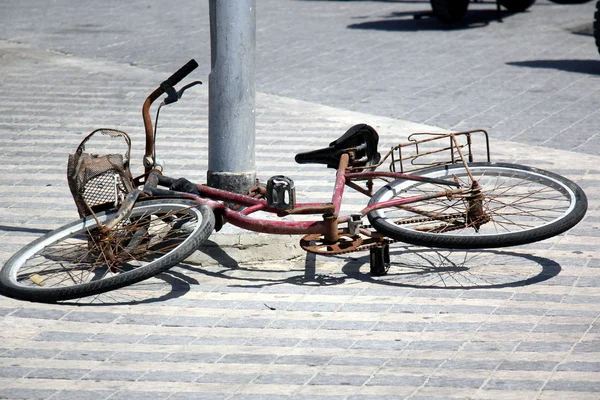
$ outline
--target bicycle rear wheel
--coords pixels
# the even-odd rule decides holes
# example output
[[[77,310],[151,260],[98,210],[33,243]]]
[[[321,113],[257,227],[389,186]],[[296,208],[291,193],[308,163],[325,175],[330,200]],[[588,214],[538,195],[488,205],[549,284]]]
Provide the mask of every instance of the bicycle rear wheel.
[[[408,208],[394,207],[383,208],[367,214],[371,224],[380,232],[398,241],[430,247],[465,249],[504,247],[525,244],[545,239],[560,234],[577,224],[583,217],[587,209],[587,199],[581,188],[564,177],[547,171],[518,165],[498,163],[471,163],[469,167],[484,197],[481,203],[486,217],[475,221],[468,217],[470,179],[464,166],[458,164],[430,168],[420,171],[421,176],[451,180],[457,179],[466,191],[464,196],[439,197],[411,204]],[[377,191],[370,201],[370,205],[402,197],[442,192],[450,187],[431,183],[400,180],[395,180]]]
[[[116,210],[104,212],[73,222],[43,236],[21,249],[7,261],[0,271],[0,294],[23,300],[49,303],[99,294],[135,283],[151,277],[181,262],[192,253],[212,232],[215,220],[212,210],[205,206],[198,207],[193,201],[177,199],[163,199],[139,202],[135,205],[129,216],[108,233],[101,233],[97,223],[103,224],[115,216]]]

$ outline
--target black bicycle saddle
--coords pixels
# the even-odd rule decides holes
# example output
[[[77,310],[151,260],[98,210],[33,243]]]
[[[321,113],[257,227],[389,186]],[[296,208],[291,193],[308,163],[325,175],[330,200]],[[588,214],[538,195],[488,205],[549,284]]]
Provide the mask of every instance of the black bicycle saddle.
[[[357,124],[346,131],[346,133],[336,140],[330,143],[328,147],[312,151],[297,154],[295,157],[296,162],[302,164],[312,163],[325,164],[330,168],[338,169],[341,155],[354,149],[355,153],[354,158],[350,160],[349,167],[362,167],[374,165],[378,163],[381,157],[377,150],[378,140],[379,138],[377,132],[370,126],[366,124]]]

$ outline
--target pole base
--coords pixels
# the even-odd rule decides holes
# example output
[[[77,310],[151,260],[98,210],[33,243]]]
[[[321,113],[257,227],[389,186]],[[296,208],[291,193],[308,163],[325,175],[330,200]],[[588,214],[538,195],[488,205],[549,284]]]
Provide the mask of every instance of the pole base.
[[[248,194],[249,189],[254,186],[256,186],[256,173],[254,172],[237,173],[225,172],[219,172],[207,171],[207,185],[211,187],[229,191],[241,194]]]

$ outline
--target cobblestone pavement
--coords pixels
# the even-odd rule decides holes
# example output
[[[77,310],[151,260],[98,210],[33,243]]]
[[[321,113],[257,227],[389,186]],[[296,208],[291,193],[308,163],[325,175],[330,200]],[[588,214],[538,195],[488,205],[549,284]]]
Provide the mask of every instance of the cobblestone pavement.
[[[282,16],[264,20],[259,32],[262,59],[257,107],[257,168],[262,179],[280,173],[293,177],[301,200],[328,200],[334,174],[321,167],[295,165],[293,153],[324,146],[355,123],[370,123],[381,135],[381,150],[400,142],[411,132],[458,126],[492,128],[492,159],[541,167],[568,176],[583,187],[589,199],[589,212],[581,223],[564,235],[531,245],[485,251],[442,251],[398,244],[393,246],[391,274],[376,279],[368,274],[368,253],[326,258],[306,256],[292,247],[276,253],[277,246],[264,246],[267,261],[251,257],[260,252],[240,246],[206,248],[167,273],[128,288],[70,304],[43,305],[0,298],[0,398],[80,399],[375,400],[402,399],[597,399],[600,388],[600,258],[597,252],[600,234],[600,172],[596,130],[592,126],[597,83],[592,38],[564,31],[593,10],[592,4],[569,7],[540,2],[529,13],[510,16],[500,25],[488,14],[491,4],[475,5],[467,27],[442,31],[431,20],[413,21],[392,13],[423,10],[427,3],[291,1],[276,9]],[[158,5],[138,2],[118,3],[121,8],[86,4],[88,15],[77,2],[57,2],[53,9],[26,8],[25,3],[7,1],[1,24],[0,47],[0,157],[3,167],[0,197],[0,264],[32,239],[77,217],[65,179],[66,158],[87,132],[100,126],[121,129],[132,135],[134,170],[139,173],[143,139],[140,109],[147,92],[190,57],[183,51],[193,44],[183,40],[175,62],[172,54],[149,52],[153,18],[179,19],[180,8],[164,13]],[[419,65],[455,65],[455,85],[492,63],[489,94],[472,98],[478,87],[466,87],[459,103],[441,118],[418,116],[412,109],[433,110],[439,103],[424,100],[436,91],[441,102],[446,92],[432,71],[430,88],[408,105],[393,85],[372,86],[372,103],[350,102],[353,82],[360,86],[363,62],[349,63],[349,55],[375,57],[366,47],[371,39],[390,49],[397,40],[396,59],[411,49],[399,46],[421,37],[433,38],[438,53],[414,46],[422,61],[410,58],[411,78],[401,81],[408,85],[421,85],[427,70]],[[201,88],[161,114],[158,152],[167,162],[167,172],[199,181],[205,180],[207,88]],[[586,139],[585,146],[570,145],[571,130],[563,139],[546,142],[532,135],[510,136],[483,110],[477,118],[446,122],[491,99],[517,120],[544,113],[576,127]],[[501,60],[509,47],[488,51],[486,45],[495,34],[508,47],[510,29],[524,31],[546,32],[554,41],[534,34],[517,39],[513,61],[581,59],[567,68],[549,62],[516,67]],[[319,94],[326,71],[316,69],[318,52],[327,52],[325,41],[314,41],[316,34],[325,34],[337,48],[322,60],[324,69],[337,58],[353,78]],[[285,46],[283,15],[307,15],[310,9],[317,15],[304,26],[306,39],[291,25],[289,29],[298,39]],[[482,61],[460,75],[460,65],[473,65],[475,58],[450,57],[458,37]],[[130,6],[141,11],[129,30],[115,27]],[[392,74],[393,63],[380,63],[381,79]],[[364,203],[365,198],[349,195],[347,210]],[[78,15],[78,19],[57,26],[60,16]],[[397,92],[398,115],[390,111],[391,98]],[[541,18],[550,15],[558,21],[553,30]],[[187,11],[203,17],[204,3]],[[579,105],[581,113],[575,123],[570,112]],[[205,33],[202,24],[186,34]],[[506,83],[511,71],[523,75]],[[193,77],[204,79],[202,67]],[[338,27],[344,40],[331,33]],[[129,34],[131,43],[117,43]],[[114,18],[98,18],[104,11]],[[370,20],[378,29],[366,29]],[[509,95],[520,86],[521,95]],[[535,45],[547,41],[543,51]]]

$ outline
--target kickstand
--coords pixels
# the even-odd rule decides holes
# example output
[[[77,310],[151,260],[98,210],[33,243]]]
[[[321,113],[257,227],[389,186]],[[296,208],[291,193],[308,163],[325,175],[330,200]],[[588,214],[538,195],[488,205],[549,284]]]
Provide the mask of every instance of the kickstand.
[[[386,275],[389,269],[390,265],[389,244],[384,242],[382,245],[374,247],[370,249],[370,274],[374,276],[381,276]]]

